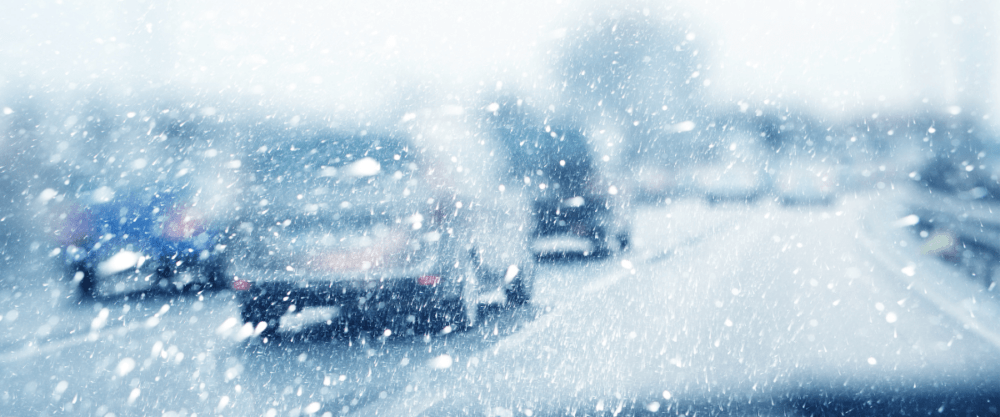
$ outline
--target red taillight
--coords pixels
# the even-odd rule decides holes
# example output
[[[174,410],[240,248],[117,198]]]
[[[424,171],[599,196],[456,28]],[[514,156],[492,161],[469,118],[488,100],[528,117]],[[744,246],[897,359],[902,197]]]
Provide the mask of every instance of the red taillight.
[[[207,231],[207,222],[204,216],[199,212],[191,207],[186,206],[182,206],[174,209],[167,215],[163,225],[162,236],[168,240],[179,241],[193,237]]]
[[[233,280],[231,284],[231,288],[236,291],[245,291],[250,289],[251,283],[247,281],[243,280],[237,278]]]
[[[426,275],[418,278],[417,281],[418,284],[424,286],[430,286],[437,285],[440,281],[440,277],[432,275]]]

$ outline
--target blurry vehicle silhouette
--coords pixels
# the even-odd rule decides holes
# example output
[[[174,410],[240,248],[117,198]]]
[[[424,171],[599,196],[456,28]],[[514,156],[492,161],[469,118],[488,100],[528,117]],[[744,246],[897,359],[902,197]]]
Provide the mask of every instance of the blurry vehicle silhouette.
[[[481,238],[477,240],[475,228],[490,228],[492,238],[524,247],[517,239],[518,228],[505,228],[495,223],[503,217],[498,213],[481,214],[489,205],[452,191],[432,157],[427,157],[405,135],[322,131],[283,141],[281,136],[255,144],[246,154],[243,216],[232,231],[232,267],[243,320],[267,335],[277,331],[282,315],[309,307],[334,307],[339,329],[375,326],[411,330],[418,333],[445,332],[475,325],[479,303],[500,300],[519,305],[529,301],[533,276],[532,261],[526,252],[504,251]],[[480,217],[493,219],[493,223],[477,221]]]
[[[774,186],[779,202],[784,205],[830,205],[836,200],[836,191],[840,183],[840,177],[838,168],[834,166],[825,164],[812,164],[806,162],[778,170],[775,180]]]
[[[914,227],[921,239],[920,250],[922,254],[936,256],[955,265],[969,275],[973,280],[981,282],[985,288],[992,289],[1000,279],[1000,224],[995,214],[1000,207],[994,203],[977,202],[978,204],[939,197],[935,199],[926,199],[912,202],[911,208],[915,221]]]
[[[631,236],[631,182],[626,175],[616,175],[605,159],[600,161],[595,157],[586,130],[569,123],[562,125],[550,125],[536,117],[535,112],[523,100],[506,97],[492,104],[494,111],[486,120],[508,161],[507,176],[514,186],[520,185],[521,193],[529,202],[533,217],[531,251],[538,257],[573,255],[606,255],[629,248]]]
[[[52,204],[47,208],[52,219],[52,233],[59,243],[69,274],[85,296],[107,296],[119,293],[152,289],[183,290],[198,290],[210,288],[224,288],[227,281],[225,266],[218,243],[220,232],[212,218],[200,208],[194,195],[186,191],[155,190],[150,188],[118,190],[102,187]]]
[[[645,203],[656,203],[681,193],[682,189],[681,185],[678,180],[678,174],[676,170],[670,167],[646,162],[638,167],[635,171],[635,201]]]
[[[996,158],[998,147],[992,140],[984,140],[965,134],[968,128],[958,128],[956,136],[963,139],[953,152],[939,153],[927,161],[923,167],[910,178],[923,186],[910,201],[910,207],[914,220],[915,229],[923,240],[921,250],[925,254],[933,255],[953,263],[987,288],[993,289],[1000,279],[1000,219],[996,216],[1000,208],[1000,182],[996,179],[1000,168]],[[945,127],[942,133],[951,133]]]
[[[698,169],[694,175],[696,183],[695,187],[699,190],[705,201],[711,204],[730,202],[742,202],[747,203],[756,201],[765,191],[765,185],[763,169],[741,163],[731,163],[724,165],[712,165]]]
[[[713,123],[714,129],[709,133],[710,141],[706,152],[707,158],[702,165],[693,168],[690,175],[690,189],[710,204],[733,202],[749,203],[755,201],[768,191],[771,184],[767,161],[770,154],[766,144],[767,135],[761,132],[761,127],[741,116],[735,120],[723,118]]]
[[[549,133],[527,143],[534,148],[534,162],[524,182],[532,186],[534,222],[532,250],[539,256],[570,254],[595,255],[606,255],[627,249],[630,243],[631,225],[629,197],[627,193],[630,187],[621,179],[615,179],[594,160],[586,137],[581,130],[570,128],[551,128]]]

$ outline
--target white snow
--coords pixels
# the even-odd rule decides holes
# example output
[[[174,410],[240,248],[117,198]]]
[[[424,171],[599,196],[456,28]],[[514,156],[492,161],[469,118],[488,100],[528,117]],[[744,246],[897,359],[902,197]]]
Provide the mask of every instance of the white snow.
[[[345,171],[348,175],[356,177],[364,177],[376,175],[380,172],[381,168],[379,163],[374,159],[369,157],[365,157],[346,166]]]
[[[141,392],[140,388],[134,388],[131,392],[128,398],[127,403],[127,404],[131,405],[132,404],[137,400],[141,393]]]
[[[216,408],[216,413],[220,412],[225,409],[225,407],[229,404],[230,400],[231,399],[227,396],[222,396]]]
[[[684,121],[673,125],[673,131],[677,133],[692,131],[695,127],[695,123],[692,121]]]
[[[228,334],[238,322],[238,321],[235,317],[231,317],[226,319],[223,323],[218,326],[216,330],[216,334],[223,335]]]
[[[57,191],[51,188],[46,188],[39,194],[38,199],[43,205],[47,203],[58,195]]]
[[[107,260],[98,264],[97,271],[99,275],[106,276],[115,274],[138,266],[141,259],[143,259],[143,255],[137,252],[122,250]]]
[[[437,369],[445,369],[451,367],[453,363],[453,359],[450,355],[444,354],[436,357],[430,360],[429,364],[432,368]]]
[[[563,201],[563,205],[567,207],[582,207],[585,203],[585,199],[579,195],[575,197],[569,198]]]
[[[913,214],[911,214],[901,218],[894,223],[894,227],[906,227],[916,225],[920,220],[918,216]]]
[[[97,189],[92,192],[91,197],[92,202],[97,204],[109,202],[113,199],[115,194],[114,190],[106,186],[104,186]]]
[[[109,315],[109,309],[103,307],[99,312],[97,317],[92,320],[91,325],[91,330],[98,330],[102,328],[106,325],[107,319]]]
[[[505,283],[509,283],[513,281],[513,280],[518,274],[520,270],[517,265],[511,264],[507,269],[505,273],[504,280]]]
[[[589,239],[573,236],[550,236],[536,239],[531,245],[534,252],[541,254],[550,254],[564,252],[593,252],[594,248],[594,244]]]
[[[320,169],[319,176],[322,177],[333,177],[337,175],[337,170],[335,169],[337,168],[324,166]]]
[[[115,373],[119,376],[124,376],[130,373],[135,368],[136,364],[135,360],[129,357],[126,357],[119,362],[115,369]]]

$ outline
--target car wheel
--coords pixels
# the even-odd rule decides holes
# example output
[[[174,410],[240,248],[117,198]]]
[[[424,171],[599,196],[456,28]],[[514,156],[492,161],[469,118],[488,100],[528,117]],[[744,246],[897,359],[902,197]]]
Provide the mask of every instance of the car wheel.
[[[470,308],[464,300],[454,300],[443,304],[428,306],[417,316],[417,321],[414,327],[414,332],[418,334],[426,334],[449,333],[453,331],[465,330],[470,328],[475,324],[476,316],[476,312],[475,308]]]
[[[165,261],[161,260],[155,270],[154,276],[156,280],[153,289],[156,290],[157,288],[161,291],[172,293],[178,292],[184,290],[183,285],[174,281],[175,277],[175,271],[170,266],[169,261]]]
[[[529,267],[525,270],[521,271],[518,275],[505,290],[508,303],[513,306],[521,306],[527,304],[531,299],[533,291],[534,277],[533,267]]]
[[[230,281],[227,272],[227,263],[221,255],[217,255],[214,260],[207,265],[205,269],[205,277],[207,289],[217,290],[223,290],[227,288]]]
[[[70,267],[68,273],[69,277],[78,287],[82,298],[96,298],[96,288],[97,286],[96,275],[92,268],[89,268],[84,265],[75,264]]]
[[[463,272],[464,276],[461,281],[462,285],[462,296],[456,303],[455,309],[458,310],[452,314],[451,325],[453,330],[464,330],[475,326],[478,320],[478,303],[477,294],[478,280],[476,274],[476,269],[472,262],[467,262]]]
[[[252,302],[248,302],[244,304],[241,310],[241,317],[245,323],[249,323],[256,328],[262,322],[267,323],[265,329],[262,331],[261,336],[268,337],[275,335],[280,324],[281,310],[275,306],[259,300]]]
[[[460,284],[462,288],[460,297],[435,305],[427,305],[418,316],[415,332],[424,334],[465,330],[475,326],[478,319],[478,305],[476,297],[476,288],[477,284],[476,271],[472,262],[466,262]]]
[[[622,233],[617,236],[619,247],[619,251],[623,252],[628,250],[630,247],[630,233]]]

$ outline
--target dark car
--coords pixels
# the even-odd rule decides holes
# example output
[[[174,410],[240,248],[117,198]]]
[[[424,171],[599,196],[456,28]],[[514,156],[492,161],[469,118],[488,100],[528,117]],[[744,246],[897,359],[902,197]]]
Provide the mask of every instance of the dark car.
[[[621,199],[610,193],[591,192],[570,196],[542,196],[534,201],[535,227],[532,248],[536,255],[541,257],[571,253],[578,253],[584,256],[597,255],[606,255],[627,249],[630,243],[630,231],[618,212],[625,210]]]
[[[940,153],[929,159],[919,171],[910,175],[917,189],[909,204],[913,216],[911,222],[922,239],[921,253],[934,255],[954,264],[988,288],[992,289],[1000,279],[1000,222],[996,214],[1000,207],[1000,183],[997,178],[1000,167],[996,157],[1000,149],[991,138],[979,138],[969,134],[969,127],[961,124],[943,127],[941,132],[952,139],[952,151]]]
[[[533,175],[526,176],[535,186],[530,188],[534,196],[533,209],[535,220],[532,248],[538,257],[576,253],[584,255],[608,255],[629,248],[631,229],[630,204],[626,192],[630,189],[621,181],[615,181],[607,169],[603,169],[595,159],[583,131],[571,128],[564,129],[554,128],[534,142],[536,157]]]
[[[197,199],[188,192],[147,188],[115,190],[105,186],[50,205],[47,209],[53,220],[51,231],[59,244],[70,276],[85,296],[106,296],[120,293],[153,289],[164,289],[174,291],[224,288],[227,282],[225,266],[218,243],[220,234],[211,217],[197,205]]]
[[[497,256],[487,239],[475,239],[474,227],[491,227],[473,220],[483,204],[453,192],[441,175],[443,170],[402,135],[327,132],[285,141],[273,140],[247,154],[244,214],[232,231],[234,286],[237,292],[244,322],[253,324],[260,332],[274,334],[283,314],[309,307],[332,306],[337,310],[338,322],[344,326],[402,328],[422,333],[454,330],[475,324],[478,303],[494,294],[516,305],[529,301],[532,277],[530,258],[508,253]],[[491,233],[494,240],[506,240],[501,227]],[[506,257],[508,262],[499,266],[493,261]]]
[[[534,218],[532,250],[537,257],[560,256],[568,254],[595,255],[606,255],[626,249],[629,245],[631,229],[630,202],[626,194],[629,189],[622,181],[616,181],[594,156],[584,131],[574,128],[556,128],[548,127],[544,130],[527,135],[526,140],[519,140],[519,136],[506,134],[502,139],[512,160],[512,171],[525,184],[526,194],[531,201]]]
[[[521,189],[530,206],[533,217],[531,251],[539,258],[570,255],[608,255],[628,248],[631,237],[631,189],[629,175],[616,175],[615,163],[609,162],[610,157],[597,157],[592,144],[592,132],[580,127],[582,123],[568,119],[552,124],[524,100],[509,96],[505,96],[486,107],[492,111],[486,116],[486,124],[508,160],[507,175],[512,183],[521,184]]]
[[[913,214],[907,218],[921,238],[920,250],[922,254],[936,256],[955,265],[966,272],[973,280],[981,282],[985,288],[992,289],[1000,279],[1000,223],[995,214],[999,207],[995,201],[965,201],[949,196],[932,195],[928,193],[924,198],[914,201],[910,208]]]

